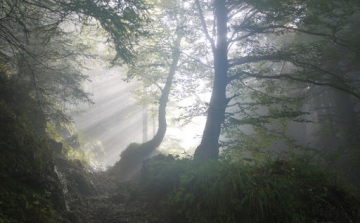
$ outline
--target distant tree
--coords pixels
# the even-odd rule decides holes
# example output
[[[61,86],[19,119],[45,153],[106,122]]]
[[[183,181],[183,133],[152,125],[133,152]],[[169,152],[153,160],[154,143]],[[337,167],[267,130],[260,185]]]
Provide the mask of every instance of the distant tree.
[[[121,153],[121,160],[116,164],[124,175],[130,175],[141,163],[143,159],[151,155],[161,144],[167,130],[167,118],[166,113],[167,105],[172,87],[174,78],[177,71],[181,55],[180,46],[181,48],[181,42],[184,37],[184,32],[182,28],[185,22],[183,7],[177,2],[171,2],[163,1],[158,7],[166,12],[161,13],[154,16],[158,21],[162,21],[157,24],[153,24],[148,28],[151,29],[151,39],[144,40],[137,49],[138,59],[130,68],[128,72],[128,79],[136,78],[142,81],[144,85],[142,93],[144,93],[144,88],[152,86],[156,86],[156,91],[151,93],[147,92],[147,95],[142,94],[142,104],[146,104],[150,102],[156,101],[155,103],[158,107],[157,111],[158,117],[158,129],[152,139],[135,146],[129,146],[126,150]],[[151,99],[146,97],[147,96],[151,97]]]

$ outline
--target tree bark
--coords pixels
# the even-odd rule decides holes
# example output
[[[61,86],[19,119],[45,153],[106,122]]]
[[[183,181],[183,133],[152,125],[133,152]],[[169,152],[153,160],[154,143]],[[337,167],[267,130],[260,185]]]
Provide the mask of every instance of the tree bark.
[[[213,49],[215,75],[213,89],[209,105],[206,123],[201,142],[197,148],[194,155],[194,160],[201,160],[218,159],[219,153],[219,139],[221,130],[221,126],[225,118],[225,112],[227,103],[226,92],[227,81],[228,63],[227,51],[228,47],[227,34],[227,10],[225,6],[225,0],[215,0],[215,14],[217,33],[216,45]]]

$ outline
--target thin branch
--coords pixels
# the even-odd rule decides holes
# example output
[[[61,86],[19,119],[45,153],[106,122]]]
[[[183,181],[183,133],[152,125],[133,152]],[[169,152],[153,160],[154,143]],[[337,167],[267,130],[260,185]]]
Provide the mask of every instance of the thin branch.
[[[343,82],[343,78],[342,80],[339,76],[335,74],[325,70],[313,64],[308,63],[304,62],[297,61],[293,60],[289,59],[291,60],[287,60],[292,63],[296,66],[306,68],[310,68],[318,71],[329,75],[336,78],[339,81]]]
[[[208,68],[213,69],[214,69],[214,67],[206,64],[199,59],[196,58],[182,51],[181,53],[185,55],[195,61],[198,62]]]
[[[163,92],[163,89],[157,82],[150,78],[146,76],[141,77],[148,80],[153,84],[162,92]]]
[[[237,33],[239,32],[240,28],[241,27],[247,22],[254,16],[258,13],[258,10],[254,9],[252,10],[250,10],[246,15],[244,19],[238,27],[239,27],[238,29],[234,29],[234,31],[232,35],[229,39],[229,42],[233,42],[238,41],[251,36],[257,32],[250,32],[250,33],[240,37],[236,38],[234,38]],[[247,15],[251,14],[250,15],[250,16]]]
[[[266,60],[267,61],[276,61],[287,60],[287,61],[289,60],[285,58],[291,58],[289,57],[294,55],[292,54],[289,53],[285,54],[277,54],[273,55],[257,56],[247,56],[235,59],[230,59],[229,62],[229,68],[247,63],[258,62]]]
[[[357,93],[346,88],[330,83],[320,82],[294,77],[288,74],[283,74],[272,76],[270,76],[258,75],[247,72],[242,71],[242,73],[246,74],[248,76],[263,79],[287,79],[300,82],[308,83],[319,86],[326,86],[334,88],[347,93],[354,96],[359,99],[360,99],[360,94]]]
[[[257,34],[257,32],[253,31],[255,32],[249,32],[249,33],[239,37],[235,38],[233,38],[237,32],[234,32],[234,34],[230,40],[229,39],[229,43],[233,43],[247,38],[255,34]]]
[[[201,21],[201,23],[203,27],[203,31],[206,36],[206,37],[209,41],[212,47],[213,53],[215,50],[216,49],[214,40],[210,37],[206,24],[202,9],[201,8],[199,0],[196,0],[195,2],[197,6],[199,13],[199,17]]]
[[[226,99],[227,101],[226,105],[227,103],[227,106],[229,102],[233,99],[241,95],[239,94],[234,94],[234,95]]]
[[[315,36],[320,36],[329,38],[339,45],[343,46],[348,48],[349,46],[347,41],[339,38],[334,35],[334,34],[332,35],[324,33],[314,32],[306,30],[293,27],[286,26],[282,25],[269,25],[271,26],[263,27],[243,27],[243,29],[247,29],[247,28],[253,32],[259,33],[263,33],[265,30],[272,29],[282,29],[295,31]]]

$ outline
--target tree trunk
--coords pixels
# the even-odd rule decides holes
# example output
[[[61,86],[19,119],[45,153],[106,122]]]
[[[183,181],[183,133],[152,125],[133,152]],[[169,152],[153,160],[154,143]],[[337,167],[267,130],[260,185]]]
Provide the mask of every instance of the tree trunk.
[[[149,154],[159,147],[165,135],[167,129],[166,114],[166,108],[171,88],[174,76],[177,68],[178,62],[180,58],[180,43],[183,36],[182,34],[178,34],[174,44],[174,46],[172,54],[172,63],[170,69],[169,74],[167,77],[166,82],[159,100],[159,104],[158,125],[158,129],[154,137],[149,141],[140,145],[143,149],[147,151],[147,154]]]
[[[148,108],[146,104],[145,103],[142,107],[142,117],[143,125],[142,123],[143,128],[142,135],[142,141],[143,143],[148,141],[148,136],[147,138],[148,132]],[[143,93],[146,97],[146,88],[144,82],[143,85]]]
[[[201,142],[195,151],[194,158],[197,160],[202,160],[217,159],[219,154],[219,139],[221,130],[221,126],[225,118],[225,111],[227,103],[226,93],[228,65],[227,52],[228,45],[227,38],[227,11],[224,0],[215,0],[215,14],[217,29],[217,41],[216,46],[213,50],[214,60],[215,75],[213,89],[209,105],[206,123]]]
[[[154,137],[150,140],[146,142],[139,145],[135,143],[130,144],[126,150],[121,153],[121,158],[119,162],[114,165],[114,170],[119,171],[118,174],[127,179],[135,177],[139,171],[143,160],[150,157],[152,153],[159,147],[162,142],[165,135],[167,129],[166,114],[166,108],[174,76],[177,68],[178,62],[180,58],[180,43],[183,36],[182,34],[178,34],[174,46],[172,54],[172,62],[169,73],[167,77],[166,82],[159,100],[158,128],[158,129]]]

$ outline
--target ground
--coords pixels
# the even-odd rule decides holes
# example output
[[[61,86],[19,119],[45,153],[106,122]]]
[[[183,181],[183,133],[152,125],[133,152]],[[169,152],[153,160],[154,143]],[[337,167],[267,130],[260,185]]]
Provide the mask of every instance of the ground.
[[[79,223],[124,223],[128,222],[135,223],[162,223],[161,219],[156,210],[152,209],[140,184],[140,181],[125,181],[113,176],[107,172],[91,172],[78,163],[74,162],[75,164],[65,167],[59,169],[65,176],[67,184],[66,186],[68,193],[64,195],[68,203],[68,210],[64,212],[64,222]]]

